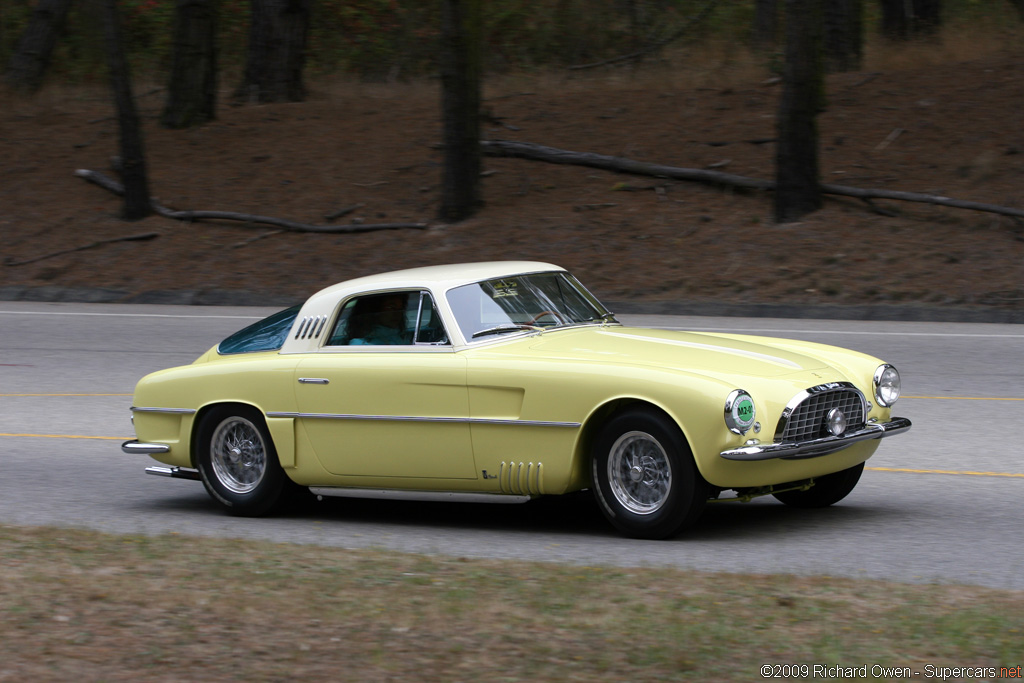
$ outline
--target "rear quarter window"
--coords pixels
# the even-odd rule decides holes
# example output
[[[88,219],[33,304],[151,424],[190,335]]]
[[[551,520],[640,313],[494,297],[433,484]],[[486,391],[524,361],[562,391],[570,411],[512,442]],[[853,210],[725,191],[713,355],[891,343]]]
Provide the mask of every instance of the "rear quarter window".
[[[295,306],[276,313],[239,331],[234,333],[219,343],[217,350],[219,354],[225,355],[280,350],[302,306]]]

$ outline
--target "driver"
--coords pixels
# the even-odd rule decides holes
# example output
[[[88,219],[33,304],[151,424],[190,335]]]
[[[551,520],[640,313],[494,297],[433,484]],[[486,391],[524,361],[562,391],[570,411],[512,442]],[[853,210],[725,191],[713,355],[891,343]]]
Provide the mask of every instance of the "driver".
[[[410,343],[404,335],[405,321],[406,295],[395,293],[363,298],[357,302],[350,325],[351,335],[349,345],[406,345]]]

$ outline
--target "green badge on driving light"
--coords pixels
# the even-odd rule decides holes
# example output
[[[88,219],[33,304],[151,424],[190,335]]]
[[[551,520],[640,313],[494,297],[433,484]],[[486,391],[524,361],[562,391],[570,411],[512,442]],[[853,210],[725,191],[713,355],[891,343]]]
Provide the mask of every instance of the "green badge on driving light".
[[[749,394],[741,389],[737,389],[730,394],[725,405],[725,422],[730,431],[741,435],[747,432],[755,423],[756,412],[753,400]]]
[[[735,402],[734,409],[737,425],[743,428],[748,428],[753,424],[754,418],[754,405],[751,399],[748,395],[743,395]]]

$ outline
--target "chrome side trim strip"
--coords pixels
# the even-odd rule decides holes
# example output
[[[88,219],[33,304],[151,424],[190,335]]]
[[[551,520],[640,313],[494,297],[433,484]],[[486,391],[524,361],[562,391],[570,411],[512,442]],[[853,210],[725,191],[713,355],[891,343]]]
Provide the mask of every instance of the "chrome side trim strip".
[[[562,422],[507,419],[413,416],[395,416],[343,414],[308,413],[292,412],[266,412],[266,416],[272,418],[330,419],[337,420],[412,422],[457,423],[522,426],[576,428],[580,428],[581,423],[575,422]]]
[[[911,427],[911,421],[906,418],[895,417],[888,423],[869,423],[864,428],[837,436],[831,436],[798,443],[775,443],[747,446],[721,452],[720,457],[730,460],[745,461],[755,461],[773,459],[797,459],[819,457],[845,448],[857,442],[891,436],[908,431]]]
[[[176,414],[189,415],[197,413],[196,409],[174,408],[150,407],[143,407],[131,406],[131,412],[156,413]]]
[[[529,502],[533,498],[528,495],[513,495],[477,492],[404,490],[330,487],[310,487],[309,491],[318,496],[363,498],[368,499],[400,500],[435,502],[478,502],[515,504]]]

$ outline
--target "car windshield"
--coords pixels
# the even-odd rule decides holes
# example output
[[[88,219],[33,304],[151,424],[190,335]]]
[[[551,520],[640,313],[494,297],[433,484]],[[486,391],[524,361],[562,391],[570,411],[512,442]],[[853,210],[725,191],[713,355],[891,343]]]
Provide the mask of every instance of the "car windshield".
[[[279,350],[282,346],[302,306],[295,306],[274,314],[235,333],[220,342],[217,351],[222,355]]]
[[[447,293],[447,299],[462,333],[467,341],[481,340],[486,337],[512,332],[538,330],[584,324],[616,322],[611,313],[574,278],[566,272],[550,272],[499,278],[454,288]]]

